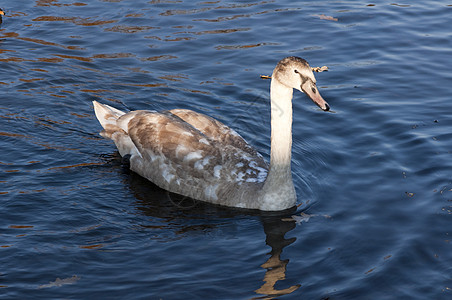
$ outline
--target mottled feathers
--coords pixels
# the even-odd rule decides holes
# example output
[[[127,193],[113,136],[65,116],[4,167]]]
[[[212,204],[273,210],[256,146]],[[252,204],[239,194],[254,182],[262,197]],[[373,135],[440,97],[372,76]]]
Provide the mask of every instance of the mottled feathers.
[[[97,116],[104,129],[100,135],[114,140],[122,156],[130,154],[131,169],[165,189],[202,200],[221,203],[225,201],[222,196],[239,190],[241,185],[245,183],[264,183],[269,167],[260,154],[247,144],[243,138],[233,130],[220,122],[208,116],[189,110],[181,109],[159,112],[142,110],[125,113],[106,105],[93,102]]]

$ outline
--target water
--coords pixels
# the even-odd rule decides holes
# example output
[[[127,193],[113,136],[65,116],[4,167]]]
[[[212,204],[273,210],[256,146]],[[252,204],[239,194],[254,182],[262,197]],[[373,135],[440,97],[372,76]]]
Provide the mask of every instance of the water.
[[[452,109],[450,95],[452,50],[451,3],[444,1],[425,1],[395,3],[391,1],[239,1],[38,1],[10,1],[1,3],[7,14],[0,28],[0,154],[0,267],[0,299],[56,298],[161,299],[375,299],[450,299],[452,295],[451,215],[452,209]],[[195,202],[165,193],[122,166],[113,144],[97,135],[101,128],[92,112],[92,99],[124,109],[156,109],[189,108],[209,114],[236,129],[269,159],[269,82],[258,75],[270,75],[278,59],[291,55],[302,56],[313,66],[328,66],[330,71],[316,74],[320,91],[333,110],[329,113],[322,112],[301,93],[294,94],[293,171],[300,206],[298,211],[275,216],[238,211]]]

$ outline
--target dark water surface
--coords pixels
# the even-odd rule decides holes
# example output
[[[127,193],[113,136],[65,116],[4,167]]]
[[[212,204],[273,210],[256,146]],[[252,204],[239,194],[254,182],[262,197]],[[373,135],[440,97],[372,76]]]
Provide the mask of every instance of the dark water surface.
[[[452,30],[450,1],[375,1],[211,1],[41,0],[37,1],[2,1],[0,5],[7,13],[0,28],[0,299],[79,299],[269,299],[275,296],[279,299],[452,299]],[[314,66],[328,66],[330,71],[316,74],[320,90],[333,112],[323,113],[301,93],[294,94],[293,171],[300,209],[296,212],[273,216],[256,214],[191,202],[166,193],[124,168],[113,144],[97,135],[101,128],[93,113],[92,99],[124,109],[158,109],[189,108],[209,114],[237,130],[268,159],[269,155],[269,82],[258,75],[270,75],[278,59],[292,55],[304,57]]]

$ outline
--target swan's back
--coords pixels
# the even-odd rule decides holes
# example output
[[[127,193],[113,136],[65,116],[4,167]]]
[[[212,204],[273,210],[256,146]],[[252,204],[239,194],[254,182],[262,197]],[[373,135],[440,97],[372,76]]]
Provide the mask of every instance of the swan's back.
[[[252,147],[234,130],[213,118],[208,116],[191,110],[183,109],[174,109],[169,111],[169,112],[185,121],[205,135],[210,138],[224,145],[231,145],[246,152],[253,156],[260,156],[260,154]]]
[[[104,128],[102,135],[115,141],[121,155],[130,155],[130,168],[137,173],[153,182],[164,189],[193,198],[223,205],[249,207],[249,203],[240,203],[247,200],[243,192],[249,193],[258,189],[266,179],[268,166],[262,157],[236,132],[220,122],[208,116],[189,110],[179,109],[161,112],[147,111],[136,111],[125,113],[106,105],[93,102],[96,111],[96,115]]]

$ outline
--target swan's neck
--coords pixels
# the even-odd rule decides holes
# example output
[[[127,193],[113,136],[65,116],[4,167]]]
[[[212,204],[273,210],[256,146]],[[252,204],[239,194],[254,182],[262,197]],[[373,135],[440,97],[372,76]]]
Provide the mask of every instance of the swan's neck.
[[[292,138],[292,105],[293,89],[282,84],[276,80],[272,80],[271,85],[270,98],[271,96],[271,159],[270,163],[271,169],[283,169],[290,173]]]
[[[294,205],[296,200],[295,190],[293,184],[291,172],[292,125],[292,105],[293,89],[288,87],[273,79],[271,85],[270,98],[271,96],[271,155],[269,172],[262,191],[262,205],[272,210],[288,208]]]

